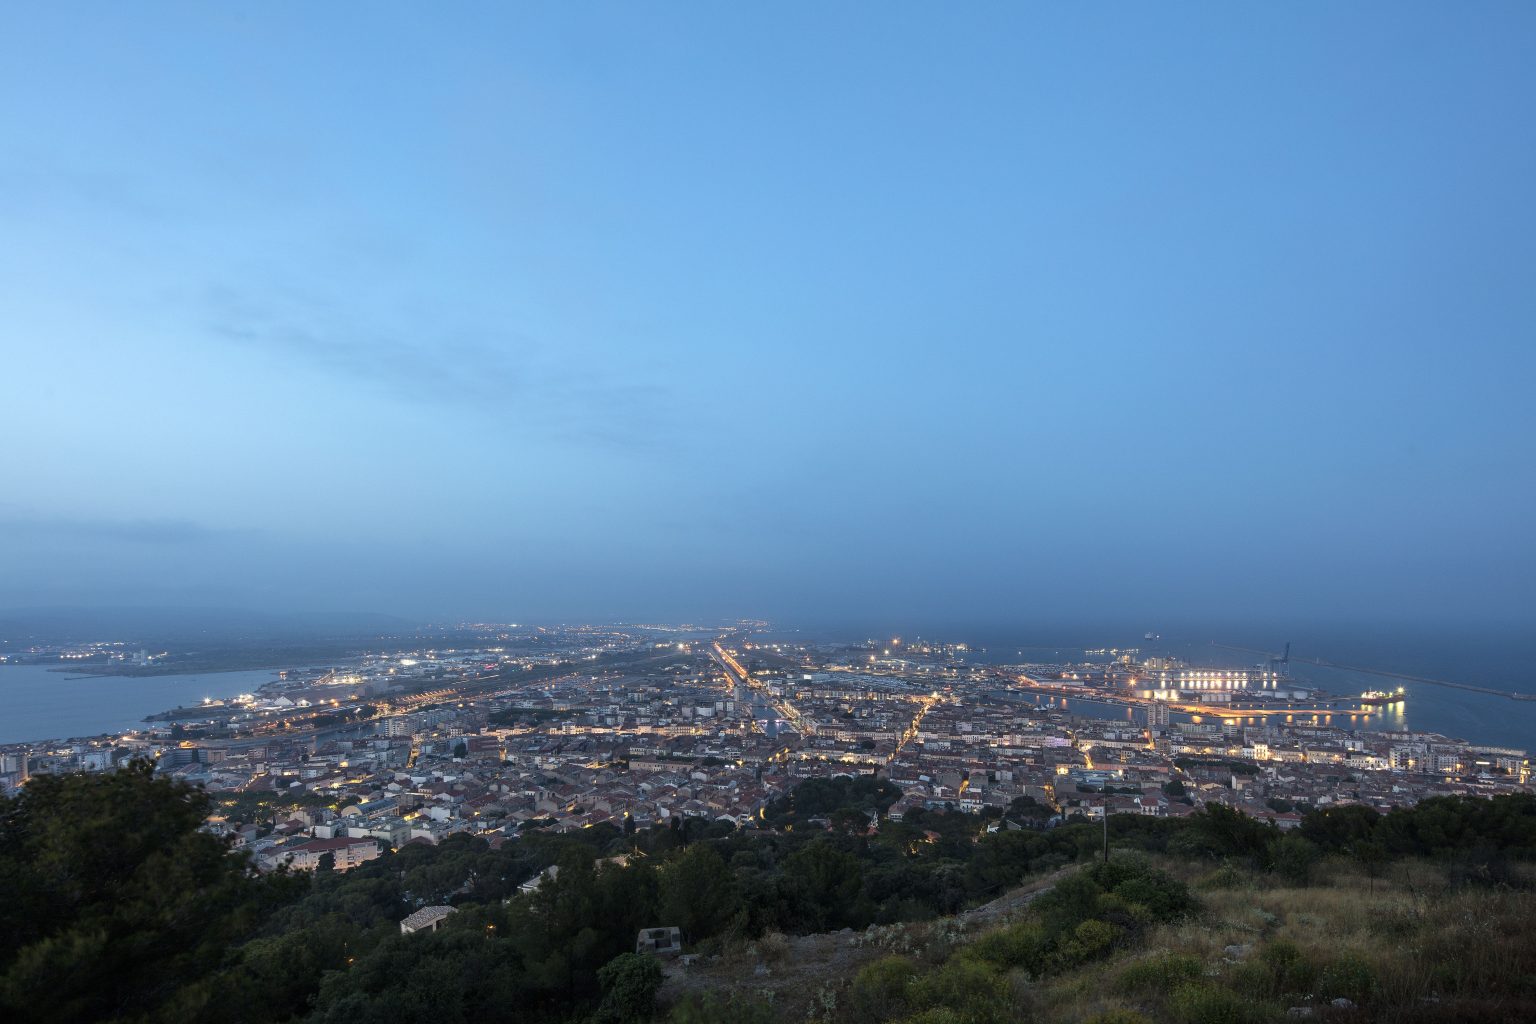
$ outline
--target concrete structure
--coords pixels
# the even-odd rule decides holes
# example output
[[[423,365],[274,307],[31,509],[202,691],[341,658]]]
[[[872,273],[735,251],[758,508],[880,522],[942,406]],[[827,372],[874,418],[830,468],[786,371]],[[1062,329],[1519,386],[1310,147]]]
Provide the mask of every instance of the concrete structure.
[[[635,951],[639,954],[652,954],[660,956],[672,956],[681,953],[680,928],[667,926],[644,929],[638,933]]]
[[[410,934],[426,931],[436,931],[442,922],[457,909],[453,907],[440,905],[425,907],[414,912],[400,922],[400,930],[402,934]]]

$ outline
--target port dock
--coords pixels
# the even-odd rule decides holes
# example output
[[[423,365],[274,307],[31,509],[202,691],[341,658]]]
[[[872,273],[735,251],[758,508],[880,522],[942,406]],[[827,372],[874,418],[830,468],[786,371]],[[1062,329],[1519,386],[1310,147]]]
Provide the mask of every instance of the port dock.
[[[1366,667],[1341,664],[1317,658],[1294,658],[1295,661],[1327,668],[1355,672],[1393,679],[1402,680],[1497,696],[1519,701],[1536,701],[1536,694],[1505,690]],[[1211,646],[1222,649],[1273,657],[1269,652],[1212,641]]]

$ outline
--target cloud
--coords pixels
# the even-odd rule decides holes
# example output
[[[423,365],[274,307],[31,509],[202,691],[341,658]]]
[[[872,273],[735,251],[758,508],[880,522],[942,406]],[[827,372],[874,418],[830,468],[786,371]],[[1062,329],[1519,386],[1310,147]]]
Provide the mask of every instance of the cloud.
[[[210,290],[208,329],[212,335],[232,345],[388,392],[400,400],[478,412],[563,441],[631,450],[649,448],[673,437],[668,388],[636,371],[620,372],[569,362],[551,364],[535,344],[508,331],[492,334],[436,329],[420,332],[424,340],[404,340],[399,333],[374,329],[359,317],[338,311],[327,304],[284,297],[262,302],[228,288]]]

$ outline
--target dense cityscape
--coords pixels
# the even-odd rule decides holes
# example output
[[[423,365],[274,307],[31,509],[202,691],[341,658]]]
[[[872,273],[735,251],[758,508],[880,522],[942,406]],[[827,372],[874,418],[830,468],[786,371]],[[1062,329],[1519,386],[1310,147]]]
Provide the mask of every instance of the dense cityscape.
[[[1403,699],[1397,692],[1335,697],[1290,676],[1288,652],[1245,669],[1202,667],[1132,649],[1098,649],[1058,664],[985,664],[962,645],[903,638],[813,644],[773,639],[763,622],[728,627],[459,625],[450,646],[384,650],[334,665],[284,667],[261,691],[158,713],[134,732],[6,745],[0,749],[0,786],[13,793],[39,774],[109,771],[136,757],[154,758],[158,771],[219,796],[207,825],[267,868],[313,869],[328,855],[340,871],[411,842],[435,844],[456,833],[505,839],[533,826],[562,833],[606,823],[631,830],[693,818],[759,829],[766,806],[805,779],[866,776],[891,782],[902,794],[884,815],[895,822],[913,808],[978,814],[993,829],[1122,814],[1180,818],[1214,803],[1293,830],[1309,810],[1358,804],[1383,812],[1434,796],[1489,796],[1532,789],[1528,752],[1385,727],[1379,711]],[[73,673],[175,670],[176,653],[105,643],[34,645],[7,655],[13,663],[52,664]]]

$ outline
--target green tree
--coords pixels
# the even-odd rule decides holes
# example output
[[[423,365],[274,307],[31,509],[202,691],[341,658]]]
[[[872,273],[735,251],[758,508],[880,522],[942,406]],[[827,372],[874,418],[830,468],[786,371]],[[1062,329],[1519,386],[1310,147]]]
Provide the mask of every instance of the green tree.
[[[1371,881],[1371,888],[1373,892],[1375,880],[1383,874],[1390,859],[1390,855],[1384,845],[1374,840],[1361,840],[1352,845],[1351,855],[1363,868]]]
[[[739,893],[730,869],[712,845],[700,843],[690,846],[659,870],[659,912],[662,918],[657,924],[679,927],[690,941],[696,941],[721,933],[741,907]]]
[[[1271,863],[1274,871],[1289,881],[1305,886],[1310,880],[1312,869],[1320,855],[1316,846],[1305,838],[1295,835],[1281,835],[1271,847]]]
[[[598,979],[604,994],[595,1018],[600,1024],[642,1024],[651,1017],[654,1007],[655,996],[663,981],[663,974],[659,962],[652,956],[633,953],[624,953],[605,964],[598,972]]]
[[[838,849],[824,839],[818,839],[794,853],[784,863],[784,877],[797,899],[799,911],[809,930],[825,930],[839,928],[851,922],[853,908],[862,887],[863,869],[857,858]]]
[[[1305,817],[1300,831],[1302,835],[1326,851],[1334,852],[1347,850],[1355,843],[1372,837],[1381,817],[1374,809],[1361,805],[1347,805],[1314,812]]]
[[[208,810],[208,797],[184,784],[155,776],[153,762],[138,760],[108,774],[35,777],[18,797],[0,802],[0,984],[0,1016],[67,1022],[164,1016],[173,1000],[195,1001],[197,980],[212,972],[229,946],[250,937],[278,905],[296,898],[309,882],[292,876],[258,877],[245,858],[231,853],[226,842],[199,829]]]
[[[1169,846],[1176,853],[1214,858],[1229,857],[1247,857],[1259,862],[1263,860],[1278,830],[1241,812],[1216,804],[1207,804],[1201,812],[1190,816],[1183,831],[1176,835]]]

